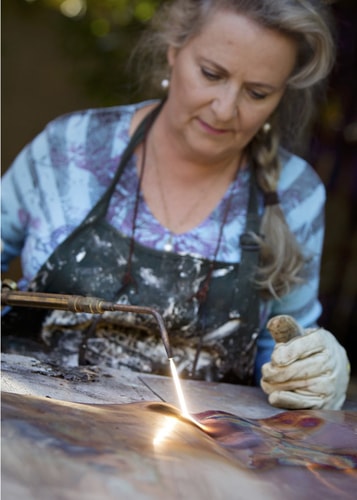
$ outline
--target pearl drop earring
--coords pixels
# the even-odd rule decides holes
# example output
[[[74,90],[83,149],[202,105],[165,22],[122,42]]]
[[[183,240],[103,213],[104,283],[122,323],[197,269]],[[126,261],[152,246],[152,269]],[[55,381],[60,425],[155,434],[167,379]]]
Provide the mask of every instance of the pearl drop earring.
[[[163,90],[167,90],[169,88],[170,84],[170,80],[168,78],[164,78],[161,82],[161,87]]]
[[[262,129],[265,134],[266,134],[271,131],[271,124],[268,122],[267,122],[263,125]]]

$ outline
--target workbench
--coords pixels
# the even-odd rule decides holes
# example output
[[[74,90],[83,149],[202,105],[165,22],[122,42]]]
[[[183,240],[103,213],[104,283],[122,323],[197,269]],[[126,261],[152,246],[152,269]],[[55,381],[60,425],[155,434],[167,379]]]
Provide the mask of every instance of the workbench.
[[[178,499],[269,499],[280,500],[354,498],[357,481],[357,469],[353,467],[349,470],[329,470],[279,465],[253,470],[232,456],[229,449],[194,424],[181,417],[172,378],[131,372],[126,370],[92,366],[61,370],[35,358],[13,354],[2,354],[1,390],[2,394],[2,500],[23,499],[149,499],[153,498]],[[249,425],[269,426],[269,418],[283,415],[282,411],[269,405],[260,388],[186,380],[182,383],[189,411],[193,414],[209,411],[226,412],[240,418]],[[341,450],[357,446],[357,401],[347,400],[341,411],[309,412],[311,418],[321,418],[326,432],[319,434],[319,440],[303,446],[314,448],[315,444],[331,447],[334,443],[332,437],[335,433]],[[169,423],[169,428],[162,436],[160,430]],[[289,412],[293,416],[298,412]]]

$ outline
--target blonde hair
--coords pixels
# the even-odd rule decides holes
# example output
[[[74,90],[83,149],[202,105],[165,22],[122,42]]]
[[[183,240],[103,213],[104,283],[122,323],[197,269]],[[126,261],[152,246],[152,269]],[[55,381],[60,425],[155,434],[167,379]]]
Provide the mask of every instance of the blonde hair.
[[[252,140],[248,149],[259,187],[264,193],[276,191],[281,169],[279,157],[279,150],[281,146],[291,149],[298,144],[312,116],[317,96],[321,91],[321,86],[332,68],[335,54],[331,18],[324,2],[315,0],[174,0],[163,4],[152,21],[151,28],[140,41],[135,54],[140,57],[140,73],[145,80],[145,87],[151,81],[156,91],[162,79],[168,76],[167,51],[169,45],[180,49],[203,28],[208,18],[218,10],[228,10],[248,17],[265,27],[278,31],[296,41],[298,49],[297,61],[283,97],[270,119],[271,129],[269,133],[259,132]],[[260,263],[256,280],[263,296],[281,296],[288,292],[293,285],[302,281],[300,274],[307,257],[302,252],[294,236],[290,231],[280,206],[277,204],[266,207],[263,215],[260,232],[264,237],[255,236],[260,245]]]

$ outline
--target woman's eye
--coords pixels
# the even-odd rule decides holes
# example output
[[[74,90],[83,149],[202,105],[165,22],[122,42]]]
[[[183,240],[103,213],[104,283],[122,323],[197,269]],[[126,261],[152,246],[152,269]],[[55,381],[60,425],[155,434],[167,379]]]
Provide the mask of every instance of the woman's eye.
[[[254,99],[259,100],[265,99],[267,96],[267,94],[260,91],[252,90],[248,90],[249,95]]]
[[[218,74],[213,72],[214,71],[209,70],[206,68],[202,67],[201,70],[202,73],[205,78],[211,81],[215,81],[219,79],[220,77]]]

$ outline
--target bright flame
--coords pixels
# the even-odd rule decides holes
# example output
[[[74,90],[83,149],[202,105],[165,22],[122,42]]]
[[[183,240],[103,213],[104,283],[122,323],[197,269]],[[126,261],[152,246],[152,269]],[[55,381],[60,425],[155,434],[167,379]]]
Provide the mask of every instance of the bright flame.
[[[204,430],[204,427],[191,416],[188,411],[182,388],[181,384],[175,364],[173,358],[169,358],[172,375],[174,382],[180,406],[181,410],[181,415],[188,420],[194,423],[195,425]],[[174,429],[178,421],[176,417],[166,417],[164,425],[160,429],[157,433],[153,440],[154,447],[160,445],[171,433]]]
[[[173,378],[179,402],[181,409],[182,415],[187,418],[191,418],[187,408],[186,402],[183,393],[181,384],[173,358],[170,358],[170,365]]]

